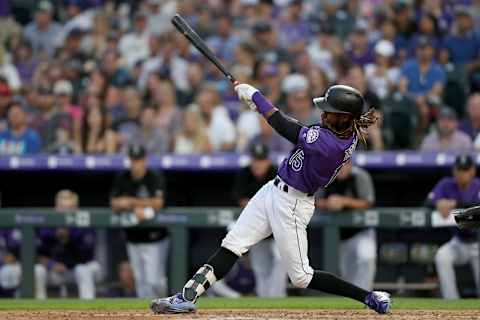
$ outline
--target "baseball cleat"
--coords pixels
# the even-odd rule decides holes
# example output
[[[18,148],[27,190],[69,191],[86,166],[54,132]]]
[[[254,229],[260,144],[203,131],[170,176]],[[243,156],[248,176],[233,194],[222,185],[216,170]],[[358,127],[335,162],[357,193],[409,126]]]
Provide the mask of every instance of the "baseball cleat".
[[[385,314],[389,313],[391,302],[390,294],[386,292],[380,291],[373,291],[369,293],[365,299],[365,303],[370,309],[374,310],[378,313],[381,314]]]
[[[196,312],[196,305],[192,302],[185,299],[181,293],[178,293],[170,297],[154,299],[151,303],[150,306],[151,311],[155,314],[171,314],[188,313],[192,313]]]

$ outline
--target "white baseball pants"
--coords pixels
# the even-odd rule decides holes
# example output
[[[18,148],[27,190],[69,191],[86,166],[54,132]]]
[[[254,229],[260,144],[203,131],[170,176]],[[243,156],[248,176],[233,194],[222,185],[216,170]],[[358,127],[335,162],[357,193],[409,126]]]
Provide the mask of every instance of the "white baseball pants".
[[[169,239],[167,238],[163,240],[150,243],[127,243],[127,252],[133,271],[135,280],[137,297],[142,298],[152,298],[158,296],[164,296],[167,292],[167,275],[166,275],[169,246]]]
[[[376,234],[374,229],[369,229],[361,231],[348,239],[341,242],[340,251],[340,269],[342,277],[346,280],[365,290],[370,291],[372,290],[376,269],[377,249]]]
[[[281,259],[293,285],[305,289],[309,284],[315,271],[310,267],[308,257],[308,245],[306,228],[314,212],[314,198],[289,187],[289,193],[279,190],[284,187],[281,181],[277,188],[271,180],[260,189],[247,205],[232,229],[222,241],[222,246],[239,256],[247,252],[251,247],[272,234],[277,245]]]
[[[436,270],[439,277],[442,296],[445,299],[458,299],[461,297],[459,296],[454,267],[456,265],[464,265],[470,263],[472,267],[478,292],[480,289],[480,280],[479,274],[480,270],[479,255],[479,246],[478,242],[474,243],[467,243],[460,241],[457,237],[453,237],[450,241],[441,246],[438,250],[435,257]]]

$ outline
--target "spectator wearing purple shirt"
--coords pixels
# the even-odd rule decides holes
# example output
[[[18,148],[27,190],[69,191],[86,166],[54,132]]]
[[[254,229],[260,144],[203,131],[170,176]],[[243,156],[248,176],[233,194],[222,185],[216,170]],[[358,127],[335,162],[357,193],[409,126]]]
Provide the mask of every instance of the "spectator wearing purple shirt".
[[[443,218],[448,218],[452,209],[468,207],[472,205],[477,205],[480,201],[480,179],[476,178],[476,168],[473,159],[468,155],[459,155],[455,160],[453,171],[453,177],[446,177],[440,180],[428,196],[427,204],[433,207],[440,213]],[[453,238],[438,249],[435,258],[436,269],[439,277],[442,296],[445,299],[456,299],[460,298],[456,282],[454,266],[458,265],[462,265],[470,263],[472,267],[477,288],[480,288],[480,279],[479,252],[476,232],[471,230],[462,230],[455,228]]]
[[[305,48],[310,36],[310,29],[308,23],[302,16],[302,5],[303,1],[295,0],[290,2],[284,17],[279,22],[279,40],[280,46],[284,48],[292,54],[298,54],[304,52]]]
[[[439,113],[436,127],[436,131],[431,133],[425,137],[420,148],[421,150],[438,151],[472,150],[473,146],[472,141],[468,135],[458,129],[458,122],[457,117],[454,111],[447,107],[443,107]]]
[[[468,98],[467,105],[467,117],[461,120],[459,124],[459,129],[463,132],[470,136],[470,137],[474,142],[480,131],[480,93],[474,93]]]
[[[43,269],[41,276],[37,278],[36,286],[37,298],[46,298],[47,294],[46,289],[48,284],[61,287],[61,296],[67,296],[66,284],[74,281],[77,285],[80,299],[94,299],[96,294],[95,291],[95,282],[99,280],[100,276],[100,265],[95,259],[95,250],[96,234],[93,229],[65,228],[45,228],[38,231],[40,244],[39,251],[40,259]],[[78,195],[72,191],[66,190],[62,190],[57,193],[55,200],[55,208],[60,213],[78,209]]]
[[[354,31],[351,37],[350,43],[351,47],[348,51],[348,55],[354,64],[364,66],[375,61],[375,55],[372,47],[370,46],[368,38],[368,31],[365,26],[358,26]]]

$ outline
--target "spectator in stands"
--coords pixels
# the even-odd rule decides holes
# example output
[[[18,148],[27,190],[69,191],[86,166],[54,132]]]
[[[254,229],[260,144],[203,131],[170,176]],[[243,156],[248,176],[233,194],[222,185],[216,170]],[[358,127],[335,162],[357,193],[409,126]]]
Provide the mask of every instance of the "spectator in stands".
[[[317,192],[315,201],[316,207],[322,210],[337,212],[342,210],[357,209],[362,210],[370,208],[375,205],[375,191],[371,176],[368,172],[358,167],[353,166],[351,162],[347,162],[341,169],[337,177],[328,188]],[[376,268],[377,246],[375,230],[370,228],[361,229],[355,228],[343,228],[340,235],[341,239],[340,256],[340,267],[342,277],[362,288],[366,290],[372,290],[374,281]]]
[[[359,90],[362,94],[365,100],[366,108],[370,108],[371,107],[375,108],[377,116],[381,119],[381,115],[383,111],[381,101],[379,98],[368,86],[363,69],[359,65],[354,65],[349,69],[345,78],[341,82],[351,86]],[[377,121],[375,125],[369,127],[368,130],[367,148],[373,150],[384,150],[384,144],[381,129],[381,121]]]
[[[47,86],[43,86],[38,89],[36,101],[36,105],[38,113],[33,118],[31,125],[34,130],[37,131],[41,138],[42,144],[42,149],[46,150],[53,147],[57,139],[57,130],[67,130],[71,133],[72,125],[72,120],[70,114],[62,112],[56,108],[54,96],[51,87]]]
[[[105,112],[100,109],[102,108],[90,106],[86,111],[82,127],[82,147],[83,153],[90,154],[97,154],[106,152],[106,123],[107,121]]]
[[[367,80],[369,89],[373,91],[380,99],[385,99],[390,95],[394,88],[398,87],[400,79],[400,69],[392,62],[395,54],[394,44],[387,40],[381,40],[374,46],[375,58],[374,63],[367,64],[365,67],[365,79]]]
[[[430,39],[426,37],[418,37],[418,46],[416,50],[416,58],[408,61],[404,64],[401,73],[400,91],[406,92],[414,97],[419,107],[421,117],[420,120],[420,128],[423,132],[427,127],[431,116],[432,111],[430,107],[429,101],[439,102],[441,98],[446,79],[444,71],[440,65],[434,61],[434,49]]]
[[[216,26],[216,32],[206,40],[208,44],[220,58],[230,63],[234,61],[235,55],[235,49],[240,43],[242,39],[238,35],[233,32],[232,27],[233,18],[229,16],[224,14],[217,19]]]
[[[455,16],[455,29],[452,34],[446,35],[443,44],[443,48],[441,52],[441,62],[451,61],[455,64],[466,66],[467,70],[472,71],[476,68],[480,67],[480,40],[474,31],[474,22],[472,18],[471,13],[467,7],[459,6],[456,11]]]
[[[351,37],[350,43],[351,47],[347,53],[352,62],[363,67],[368,64],[374,62],[375,57],[372,48],[369,43],[367,26],[359,24],[356,28],[353,33]]]
[[[335,35],[333,26],[326,24],[320,26],[316,36],[310,43],[307,48],[307,51],[313,63],[325,73],[330,81],[336,80],[336,75],[335,70],[333,66],[334,57],[341,54],[342,47]]]
[[[449,219],[450,211],[456,208],[463,208],[478,204],[480,200],[480,180],[475,177],[476,173],[475,163],[471,156],[464,154],[456,157],[453,169],[453,177],[446,177],[439,181],[433,189],[428,195],[427,204],[436,209],[443,219]],[[451,240],[440,247],[437,252],[435,258],[435,262],[440,284],[441,291],[443,299],[456,299],[460,298],[456,282],[454,266],[463,265],[470,263],[472,267],[477,288],[480,288],[480,270],[479,251],[476,232],[471,230],[462,230],[454,228],[454,234]]]
[[[0,45],[0,77],[5,79],[12,90],[15,91],[19,90],[21,86],[21,80],[17,70],[14,64],[9,61],[10,57],[7,56],[4,47]]]
[[[234,149],[236,134],[235,127],[227,112],[226,108],[220,104],[220,100],[216,88],[211,86],[203,87],[196,98],[196,107],[199,111],[206,125],[208,137],[213,151],[228,151]]]
[[[260,142],[268,147],[271,152],[273,152],[286,155],[292,148],[292,143],[278,134],[267,122],[263,117],[260,120],[260,133],[256,136],[251,139],[248,146],[245,150],[240,150],[243,151],[248,150],[254,144]]]
[[[122,94],[123,98],[123,103],[125,115],[120,117],[112,123],[112,128],[108,129],[106,134],[107,152],[109,153],[113,153],[121,151],[125,151],[129,144],[140,129],[140,118],[142,103],[139,92],[133,87],[129,87],[124,89]]]
[[[293,0],[288,3],[288,7],[284,11],[278,24],[279,42],[280,46],[284,48],[292,55],[296,55],[304,52],[310,36],[310,28],[302,13],[303,5],[303,0]]]
[[[282,90],[286,95],[286,111],[294,118],[306,125],[311,125],[319,122],[320,116],[318,109],[314,108],[309,91],[309,83],[307,78],[301,74],[292,74],[286,77],[285,77],[282,83]]]
[[[60,287],[60,295],[64,297],[68,296],[67,288],[67,284],[75,282],[78,288],[78,294],[80,299],[94,299],[96,296],[96,287],[95,282],[99,281],[101,276],[101,269],[99,264],[95,259],[95,253],[96,233],[94,229],[76,228],[43,228],[38,231],[39,243],[39,258],[41,265],[41,272],[36,273],[36,298],[43,299],[47,298],[47,285],[51,285],[56,287]],[[55,197],[55,210],[61,214],[78,209],[78,195],[70,190],[60,190]]]
[[[188,108],[183,114],[183,119],[182,130],[177,135],[174,140],[173,152],[177,154],[196,154],[209,153],[211,150],[211,145],[207,133],[207,129],[199,111],[195,108]]]
[[[418,45],[418,41],[419,37],[427,37],[430,41],[435,51],[439,50],[441,45],[440,40],[440,32],[436,17],[430,13],[423,13],[420,17],[418,21],[418,32],[413,35],[409,42],[408,47],[408,57],[410,58],[415,56],[415,51]]]
[[[131,264],[127,261],[122,261],[118,266],[118,282],[116,285],[109,289],[108,294],[109,297],[133,298],[136,297],[134,273]]]
[[[53,20],[53,6],[51,2],[47,0],[40,0],[37,4],[34,20],[27,25],[24,30],[24,36],[32,45],[33,50],[35,54],[47,54],[51,57],[59,44],[59,42],[62,29],[61,25]]]
[[[75,153],[81,153],[81,135],[83,116],[83,110],[78,106],[73,103],[73,87],[71,83],[67,80],[60,80],[55,83],[54,88],[54,93],[56,97],[56,103],[57,107],[61,113],[68,114],[72,120],[72,134],[74,145],[74,149]]]
[[[8,129],[0,133],[0,155],[22,155],[39,153],[41,149],[41,141],[38,134],[27,126],[27,116],[20,103],[14,103],[9,107],[8,114]]]
[[[279,251],[272,237],[271,236],[250,248],[249,253],[250,261],[255,275],[256,289],[257,296],[266,298],[279,297],[286,297],[287,272],[281,262]],[[251,145],[250,150],[251,162],[249,166],[240,170],[236,176],[234,188],[234,194],[240,207],[244,208],[248,202],[263,185],[276,177],[277,168],[274,166],[269,158],[269,151],[268,147],[260,142]]]
[[[147,156],[146,149],[140,145],[130,145],[128,152],[131,164],[130,170],[118,174],[113,183],[111,194],[111,207],[118,214],[132,214],[138,223],[152,219],[158,211],[164,207],[165,200],[165,180],[162,173],[147,169]],[[127,253],[133,269],[137,296],[141,298],[151,298],[157,296],[165,295],[167,291],[167,282],[166,271],[169,243],[166,228],[146,228],[130,227],[125,230],[127,241]]]
[[[471,139],[475,141],[477,136],[480,132],[480,93],[474,93],[469,96],[467,103],[467,117],[461,120],[459,124],[459,129],[465,133],[470,136]]]
[[[156,116],[155,114],[154,123],[155,127],[158,128],[165,137],[167,145],[170,146],[176,133],[178,132],[181,125],[181,112],[177,104],[175,92],[175,88],[172,82],[168,81],[162,81],[158,83],[157,91],[154,94],[154,98],[153,100],[157,107]]]
[[[141,111],[140,120],[140,129],[134,134],[130,143],[143,145],[146,149],[148,154],[156,154],[156,155],[164,153],[168,151],[170,147],[170,142],[167,135],[160,128],[155,125],[155,117],[156,111],[153,106],[147,106]]]
[[[147,17],[143,12],[139,12],[135,14],[133,21],[133,28],[131,32],[125,34],[120,40],[118,47],[120,53],[127,63],[129,67],[133,67],[137,62],[143,60],[147,58],[149,54],[149,33],[147,29]]]
[[[5,80],[0,79],[0,132],[6,130],[8,126],[7,120],[8,116],[8,108],[12,101],[12,92],[8,84]]]
[[[456,112],[448,107],[444,106],[439,112],[435,131],[426,136],[423,141],[420,148],[421,150],[438,151],[467,150],[469,150],[473,148],[472,140],[468,135],[458,129],[458,122]]]
[[[33,56],[33,52],[31,44],[27,41],[22,41],[18,47],[13,51],[12,61],[18,73],[20,80],[23,84],[29,84],[32,80],[34,74],[39,62],[37,58]]]

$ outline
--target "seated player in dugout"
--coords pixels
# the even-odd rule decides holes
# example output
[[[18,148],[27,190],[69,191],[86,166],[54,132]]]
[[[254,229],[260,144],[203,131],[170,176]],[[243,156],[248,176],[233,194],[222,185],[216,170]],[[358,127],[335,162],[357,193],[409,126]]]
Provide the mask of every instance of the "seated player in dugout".
[[[343,166],[335,180],[331,183],[327,189],[320,189],[316,194],[315,206],[320,209],[335,212],[352,209],[367,209],[372,207],[375,202],[375,191],[371,176],[367,171],[355,166],[350,161]],[[372,228],[342,228],[340,232],[341,243],[340,252],[340,266],[341,276],[346,280],[366,290],[372,290],[376,267],[377,248],[376,237],[376,231]]]
[[[76,283],[78,290],[78,295],[80,299],[94,299],[96,296],[96,283],[101,279],[101,268],[99,263],[95,259],[95,255],[96,233],[94,229],[84,228],[43,228],[38,231],[39,246],[38,251],[40,263],[35,268],[35,292],[36,298],[43,299],[47,298],[47,287],[50,286],[59,288],[61,297],[68,296],[67,286],[71,283]],[[78,209],[79,200],[77,194],[69,190],[60,190],[55,197],[55,209],[59,214]]]
[[[280,253],[276,244],[271,235],[250,248],[249,253],[250,262],[255,276],[256,291],[257,297],[282,297],[286,296],[287,275],[285,268],[281,262]],[[251,144],[250,149],[251,162],[249,166],[241,169],[238,173],[235,182],[234,193],[240,207],[244,208],[255,194],[264,185],[275,178],[277,173],[278,168],[273,164],[269,157],[269,150],[267,145],[260,142]]]
[[[456,227],[452,228],[453,236],[449,241],[441,246],[438,250],[435,257],[435,263],[440,285],[442,297],[446,299],[459,299],[460,297],[456,280],[455,266],[470,264],[474,274],[474,278],[476,283],[477,293],[480,289],[480,277],[479,244],[477,238],[477,232],[473,230],[463,230]],[[476,169],[474,161],[470,155],[463,154],[456,157],[453,168],[453,176],[444,178],[439,181],[428,195],[427,206],[437,210],[444,219],[448,218],[452,210],[458,208],[466,208],[480,203],[480,179],[476,177]]]
[[[138,222],[146,221],[154,218],[157,212],[164,207],[164,198],[166,190],[164,177],[161,172],[148,169],[147,164],[148,159],[145,147],[140,144],[132,144],[128,149],[128,154],[130,161],[130,169],[118,174],[113,183],[111,194],[111,205],[113,210],[120,214],[134,214]],[[167,292],[167,279],[166,272],[169,243],[166,228],[141,228],[133,226],[125,229],[127,244],[127,252],[134,274],[137,296],[141,298],[149,298]]]
[[[308,250],[307,227],[314,212],[314,193],[320,188],[325,188],[332,183],[343,166],[350,160],[359,140],[365,142],[368,128],[377,121],[373,108],[365,113],[365,101],[360,92],[352,87],[341,85],[335,85],[329,88],[324,96],[313,99],[314,105],[322,110],[321,123],[305,126],[293,119],[286,116],[276,108],[255,88],[247,84],[240,84],[235,86],[238,97],[252,109],[258,111],[278,133],[293,143],[294,147],[282,164],[275,178],[264,185],[250,200],[218,249],[185,285],[182,291],[170,297],[155,299],[151,302],[150,308],[155,314],[196,312],[196,300],[214,283],[225,276],[239,258],[254,245],[273,234],[284,266],[293,285],[300,288],[308,288],[351,298],[382,314],[389,313],[391,303],[390,294],[378,291],[367,291],[330,273],[312,268],[308,258]]]

